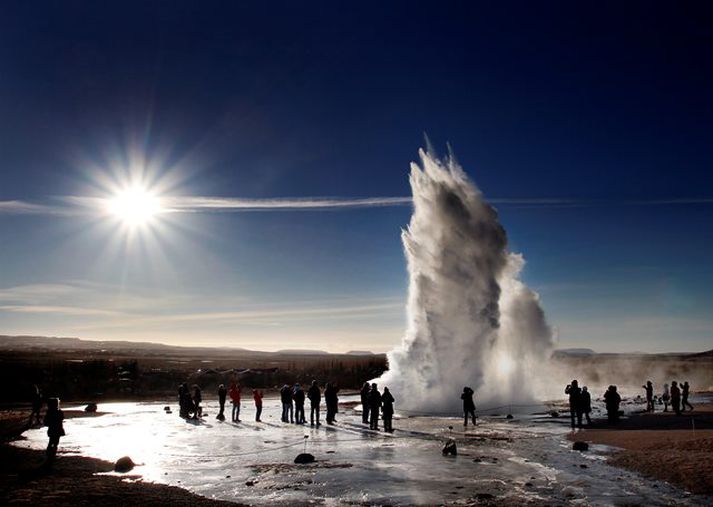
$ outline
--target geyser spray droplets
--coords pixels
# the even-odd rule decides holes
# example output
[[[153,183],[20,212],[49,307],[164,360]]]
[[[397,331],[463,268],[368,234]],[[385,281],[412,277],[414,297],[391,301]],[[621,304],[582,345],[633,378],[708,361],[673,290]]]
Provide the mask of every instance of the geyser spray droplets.
[[[409,226],[402,234],[409,275],[407,329],[401,345],[388,354],[389,370],[376,382],[390,388],[396,398],[398,408],[420,411],[460,411],[460,394],[465,385],[475,389],[477,405],[528,403],[536,398],[537,378],[542,375],[552,347],[552,332],[546,321],[537,295],[517,278],[524,264],[523,256],[508,252],[506,232],[498,220],[497,212],[491,207],[452,156],[440,160],[431,153],[420,150],[421,167],[412,162],[410,178],[414,208]]]

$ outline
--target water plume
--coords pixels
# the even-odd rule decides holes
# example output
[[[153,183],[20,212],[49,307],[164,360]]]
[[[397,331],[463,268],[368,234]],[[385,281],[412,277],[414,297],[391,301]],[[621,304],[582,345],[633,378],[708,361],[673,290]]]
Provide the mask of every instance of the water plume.
[[[485,201],[481,193],[451,154],[441,160],[429,151],[419,150],[421,164],[411,163],[410,183],[413,195],[413,212],[409,225],[402,235],[409,276],[406,332],[401,344],[388,354],[389,369],[377,382],[390,388],[396,398],[399,408],[420,411],[457,411],[461,405],[459,396],[465,385],[475,389],[477,404],[503,404],[532,402],[536,387],[534,380],[552,350],[552,334],[539,303],[538,295],[522,283],[518,278],[525,261],[521,255],[509,252],[507,235],[494,208]]]

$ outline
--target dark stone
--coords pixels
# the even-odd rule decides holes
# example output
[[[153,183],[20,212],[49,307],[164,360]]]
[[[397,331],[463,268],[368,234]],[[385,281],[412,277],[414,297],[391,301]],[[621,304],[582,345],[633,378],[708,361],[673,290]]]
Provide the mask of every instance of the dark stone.
[[[495,495],[488,493],[479,493],[475,495],[478,500],[490,500],[495,498]]]
[[[506,419],[508,419],[509,420],[514,418],[512,414],[507,414]]]
[[[549,413],[551,417],[556,418],[558,418],[560,416],[559,412],[553,410]]]
[[[454,440],[449,440],[445,445],[443,448],[442,453],[445,456],[449,455],[454,456],[458,455],[457,454],[457,450],[456,443]]]
[[[577,441],[573,443],[572,449],[578,451],[587,451],[589,448],[589,444],[586,442],[581,441]]]
[[[170,406],[164,406],[163,410],[166,412],[170,412],[171,410]]]
[[[584,464],[580,464],[580,468],[586,469],[587,467],[588,469],[588,465]]]
[[[95,403],[90,403],[85,407],[84,411],[88,413],[93,413],[97,412],[97,404]]]
[[[118,459],[114,466],[114,471],[121,473],[126,473],[133,469],[135,465],[131,458],[127,456]]]
[[[249,480],[247,481],[246,481],[245,485],[248,486],[254,486],[256,481],[254,480]]]
[[[306,464],[311,463],[315,461],[315,457],[311,454],[307,453],[301,453],[295,458],[294,463],[299,464]]]
[[[527,487],[532,487],[534,486],[533,483],[529,482],[526,482],[525,485]]]

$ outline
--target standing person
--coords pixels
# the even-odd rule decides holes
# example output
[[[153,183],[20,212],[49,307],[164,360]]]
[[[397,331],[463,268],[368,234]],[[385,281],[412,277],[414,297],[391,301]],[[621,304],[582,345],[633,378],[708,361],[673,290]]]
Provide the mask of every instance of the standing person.
[[[617,391],[617,387],[614,385],[610,385],[604,395],[605,404],[609,423],[614,423],[618,422],[619,414],[619,409],[621,398]]]
[[[653,396],[654,388],[652,383],[649,379],[646,384],[641,387],[645,389],[647,405],[646,410],[648,412],[654,412],[654,405]]]
[[[232,404],[232,422],[241,422],[240,418],[239,418],[241,406],[241,387],[234,382],[231,386],[229,392]]]
[[[299,383],[296,383],[293,390],[293,399],[295,403],[295,424],[304,424],[306,421],[304,411],[305,398],[305,394]]]
[[[581,392],[577,380],[572,380],[571,384],[566,386],[565,393],[569,395],[569,404],[571,419],[571,425],[572,429],[575,429],[575,416],[577,421],[577,427],[582,428]]]
[[[227,390],[224,384],[220,384],[218,388],[219,412],[216,418],[221,421],[225,420],[224,412],[226,399],[227,395]]]
[[[474,427],[476,424],[476,418],[475,411],[476,407],[473,398],[474,392],[471,388],[467,386],[463,388],[463,393],[461,394],[461,398],[463,401],[464,423],[464,427],[467,427],[469,415],[472,419],[472,423]]]
[[[670,393],[672,409],[673,409],[676,415],[681,415],[681,392],[676,381],[672,381],[671,386]]]
[[[591,420],[590,416],[591,410],[591,396],[586,386],[582,386],[581,401],[582,412],[586,419],[588,426],[591,425]]]
[[[365,382],[362,387],[360,391],[360,395],[362,408],[362,421],[365,425],[369,423],[369,398],[370,386],[368,382]]]
[[[49,438],[48,446],[46,451],[48,461],[52,461],[56,455],[60,437],[65,435],[63,424],[64,416],[63,412],[59,407],[59,398],[49,398],[47,401],[47,410],[44,419],[44,425],[48,427],[47,433]]]
[[[200,387],[196,383],[193,387],[193,398],[194,412],[193,419],[197,419],[202,417],[202,409],[201,405],[202,399],[202,395]]]
[[[187,387],[185,383],[179,384],[178,392],[179,412],[179,416],[183,418],[188,418],[188,407],[186,404],[186,395]]]
[[[321,400],[321,392],[317,383],[317,380],[313,380],[309,389],[308,390],[307,396],[310,401],[310,422],[311,426],[315,426],[315,418],[316,420],[316,424],[319,428],[320,424],[320,413],[319,408]]]
[[[42,395],[40,390],[37,385],[33,385],[32,402],[32,410],[30,415],[29,422],[30,426],[34,425],[33,424],[33,419],[35,420],[34,424],[41,425],[41,419],[40,415],[42,404]]]
[[[669,384],[665,383],[663,389],[662,397],[661,398],[663,402],[664,406],[664,412],[668,412],[668,406],[670,401],[670,397]]]
[[[685,411],[687,405],[689,407],[689,411],[693,411],[694,407],[690,404],[688,400],[690,391],[690,386],[687,380],[682,386],[682,406],[681,404],[682,411]]]
[[[293,411],[292,392],[289,386],[285,384],[280,391],[282,406],[282,422],[287,423],[293,423]]]
[[[327,383],[324,394],[327,412],[326,418],[329,425],[333,425],[336,421],[335,416],[337,412],[338,406],[338,388],[331,383]]]
[[[382,416],[384,425],[384,429],[386,432],[393,433],[393,429],[392,422],[394,411],[393,404],[395,401],[388,388],[389,387],[385,387],[382,397]]]
[[[257,389],[253,389],[253,396],[256,409],[256,413],[255,420],[257,422],[261,422],[262,404],[263,395],[262,391]]]
[[[379,431],[378,425],[379,415],[382,404],[381,394],[378,390],[376,383],[372,383],[368,399],[369,403],[370,421],[370,429]]]

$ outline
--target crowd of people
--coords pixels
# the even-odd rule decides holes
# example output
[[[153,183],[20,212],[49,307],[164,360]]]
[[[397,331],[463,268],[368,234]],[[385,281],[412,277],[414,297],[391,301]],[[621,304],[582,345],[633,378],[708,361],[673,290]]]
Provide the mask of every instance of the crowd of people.
[[[339,386],[330,382],[326,383],[323,393],[315,379],[305,393],[301,383],[296,383],[292,386],[285,384],[279,390],[282,409],[281,418],[282,423],[306,424],[305,402],[310,401],[310,426],[321,426],[320,407],[323,396],[326,407],[326,423],[332,425],[337,422]],[[365,383],[361,393],[363,420],[373,430],[379,430],[378,420],[380,414],[386,432],[393,432],[394,399],[387,386],[381,394],[376,383]],[[179,416],[186,419],[199,419],[202,415],[202,393],[199,385],[193,385],[191,390],[185,382],[178,387]],[[232,404],[232,422],[241,422],[240,418],[242,387],[234,382],[228,390],[223,383],[218,388],[219,411],[216,418],[225,421],[225,405],[229,395]],[[263,392],[253,388],[252,392],[255,408],[255,422],[261,422]]]
[[[306,424],[305,401],[310,401],[310,426],[320,426],[320,407],[323,395],[326,407],[326,421],[330,426],[337,422],[339,386],[328,382],[323,393],[315,379],[305,393],[300,383],[295,383],[293,387],[286,384],[279,390],[282,407],[282,423]],[[383,422],[384,431],[393,433],[394,398],[386,386],[381,393],[376,383],[365,382],[360,391],[360,399],[362,407],[362,422],[372,430],[379,430],[379,417]],[[667,412],[669,405],[677,416],[687,410],[695,410],[689,401],[690,386],[687,381],[681,384],[676,381],[664,385],[662,394],[657,397],[654,393],[654,384],[649,380],[642,387],[645,391],[647,412],[654,412],[656,403],[664,406],[663,412]],[[566,386],[565,391],[569,398],[569,406],[572,429],[582,428],[583,418],[591,425],[592,402],[587,386],[580,387],[576,379]],[[55,457],[60,437],[65,435],[63,425],[64,416],[58,398],[46,398],[47,410],[42,424],[48,427],[49,442],[47,449],[48,461]],[[197,384],[190,389],[186,383],[182,383],[178,389],[179,416],[186,419],[198,419],[202,417],[202,390]],[[240,417],[242,387],[237,383],[232,383],[229,389],[220,383],[217,394],[219,405],[218,420],[225,420],[225,405],[229,395],[232,405],[232,422],[241,422]],[[616,385],[610,385],[603,395],[608,422],[615,423],[619,421],[621,398]],[[476,426],[474,390],[466,386],[460,396],[463,403],[464,427],[468,426],[469,419]],[[39,389],[35,385],[33,394],[30,425],[40,422],[40,414],[43,398]],[[263,392],[259,389],[251,389],[255,408],[255,422],[261,422]]]
[[[668,383],[663,384],[663,392],[660,397],[655,396],[653,383],[649,380],[642,387],[645,391],[647,405],[646,412],[655,412],[656,402],[664,406],[663,412],[667,412],[669,404],[676,415],[681,415],[688,408],[691,412],[695,408],[689,403],[690,386],[687,380],[679,386],[678,381],[672,381],[670,388]]]
[[[668,384],[664,384],[662,395],[657,398],[654,394],[653,382],[649,380],[641,387],[645,389],[647,412],[654,412],[656,401],[665,406],[663,412],[668,412],[669,403],[676,415],[681,415],[687,406],[692,411],[694,407],[688,402],[690,386],[687,381],[679,386],[678,381],[672,381],[670,390]],[[576,379],[565,387],[565,392],[569,397],[569,404],[571,423],[572,428],[582,428],[582,419],[586,417],[587,424],[591,425],[590,414],[592,410],[591,401],[591,396],[586,385],[580,388]],[[615,423],[619,421],[621,398],[616,385],[610,385],[603,395],[607,416],[608,423]]]

